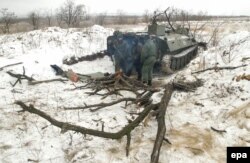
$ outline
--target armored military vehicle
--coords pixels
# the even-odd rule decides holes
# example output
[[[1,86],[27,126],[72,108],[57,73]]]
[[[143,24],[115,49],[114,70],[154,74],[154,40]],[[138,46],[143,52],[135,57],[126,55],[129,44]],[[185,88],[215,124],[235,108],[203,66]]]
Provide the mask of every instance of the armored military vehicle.
[[[148,32],[131,33],[133,32],[126,33],[114,32],[115,33],[107,38],[107,50],[78,58],[73,57],[69,59],[64,60],[63,63],[69,65],[74,64],[81,61],[87,60],[89,61],[104,57],[105,55],[109,55],[115,63],[115,57],[117,50],[122,53],[126,55],[125,58],[129,61],[123,67],[127,67],[127,72],[124,74],[130,75],[134,67],[139,74],[141,66],[140,59],[141,51],[142,47],[147,40],[153,37],[153,39],[157,47],[157,61],[154,67],[154,72],[159,72],[168,73],[169,69],[172,73],[172,71],[178,70],[186,66],[194,57],[197,53],[199,44],[195,39],[189,35],[188,29],[182,28],[173,29],[164,25],[157,24],[154,20],[148,27]],[[122,40],[126,43],[126,48],[120,49],[117,46],[118,36],[122,36]],[[116,71],[119,67],[119,64],[116,64]]]
[[[135,63],[134,66],[141,66],[139,62],[140,58],[140,50],[143,45],[150,37],[153,38],[157,47],[157,61],[155,65],[154,72],[166,72],[169,68],[172,70],[178,70],[182,68],[190,62],[194,57],[197,53],[198,48],[198,44],[195,39],[190,36],[188,30],[184,28],[179,28],[174,31],[167,28],[163,25],[155,24],[148,25],[148,32],[142,33],[122,33],[122,39],[129,45],[128,48],[130,48],[132,56],[132,61]],[[115,32],[114,35],[107,37],[107,51],[111,56],[115,54],[117,36]],[[126,56],[129,57],[131,56]]]

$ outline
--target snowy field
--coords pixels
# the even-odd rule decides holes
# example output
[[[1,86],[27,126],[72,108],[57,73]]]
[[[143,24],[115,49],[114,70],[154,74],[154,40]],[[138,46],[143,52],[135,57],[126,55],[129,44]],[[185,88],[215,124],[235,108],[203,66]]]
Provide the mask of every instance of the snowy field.
[[[77,73],[86,74],[98,72],[105,72],[114,73],[114,66],[109,57],[90,62],[81,62],[71,66],[63,65],[62,60],[71,56],[82,56],[106,49],[106,38],[113,33],[114,29],[95,26],[84,29],[64,29],[53,27],[35,31],[0,36],[0,67],[19,62],[23,63],[18,65],[0,69],[0,163],[24,163],[28,162],[51,163],[109,163],[143,163],[150,162],[150,156],[152,151],[157,130],[157,123],[154,117],[148,117],[147,121],[136,128],[131,134],[130,156],[126,157],[126,140],[125,136],[120,141],[79,134],[72,132],[61,133],[61,130],[36,115],[25,112],[20,112],[21,108],[13,103],[18,99],[28,104],[32,104],[37,108],[46,112],[56,119],[94,129],[102,129],[102,123],[106,124],[104,130],[110,132],[116,132],[128,123],[127,119],[131,116],[121,107],[125,104],[120,104],[94,112],[88,110],[66,111],[62,107],[84,105],[84,103],[91,104],[107,101],[115,100],[117,96],[111,96],[104,100],[97,96],[90,96],[84,93],[91,90],[80,90],[68,91],[74,87],[83,84],[68,81],[64,83],[59,82],[45,83],[37,85],[29,85],[26,80],[12,88],[12,84],[17,80],[5,72],[10,71],[22,74],[24,66],[26,74],[37,80],[44,80],[58,78],[49,65],[56,64],[66,70],[71,69]],[[165,118],[167,130],[166,136],[172,144],[163,143],[159,162],[164,163],[169,162],[180,163],[195,162],[199,163],[226,162],[226,146],[250,146],[250,81],[243,79],[235,80],[240,75],[250,75],[250,21],[231,21],[223,24],[217,34],[217,44],[213,47],[210,43],[207,51],[200,51],[199,55],[188,65],[183,69],[170,76],[160,77],[155,78],[153,83],[159,81],[165,84],[176,77],[190,79],[197,77],[205,81],[204,85],[193,92],[174,92],[170,101]],[[207,71],[191,75],[192,72],[216,66],[239,66],[244,64],[248,65],[234,70]],[[162,91],[152,96],[156,101],[162,97]],[[139,26],[134,28],[134,31],[143,31],[146,27]],[[130,106],[129,110],[141,111],[143,109]],[[224,132],[216,132],[210,128],[220,130]],[[128,97],[132,96],[128,93],[123,94]],[[210,30],[204,33],[208,35]]]

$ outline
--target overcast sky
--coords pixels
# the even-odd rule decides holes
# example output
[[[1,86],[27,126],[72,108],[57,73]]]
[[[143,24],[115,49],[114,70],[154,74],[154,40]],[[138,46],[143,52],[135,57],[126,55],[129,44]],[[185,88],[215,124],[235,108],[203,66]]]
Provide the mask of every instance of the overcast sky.
[[[90,13],[98,13],[102,12],[113,13],[117,13],[117,10],[122,10],[129,14],[142,14],[147,8],[149,11],[153,11],[156,9],[164,9],[170,6],[172,6],[194,12],[203,11],[209,14],[214,15],[250,15],[250,0],[74,0],[78,3],[81,3],[85,5],[87,9]],[[0,8],[8,8],[9,10],[14,12],[18,15],[24,16],[33,10],[41,10],[41,12],[45,11],[46,9],[50,9],[54,10],[64,3],[65,0],[0,0]]]

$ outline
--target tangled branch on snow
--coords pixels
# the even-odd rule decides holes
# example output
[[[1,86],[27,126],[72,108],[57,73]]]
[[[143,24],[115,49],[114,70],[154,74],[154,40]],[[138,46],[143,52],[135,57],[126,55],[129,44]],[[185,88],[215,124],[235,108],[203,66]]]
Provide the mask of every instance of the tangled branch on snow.
[[[17,78],[16,82],[14,84],[10,83],[14,88],[15,86],[18,82],[21,84],[21,80],[25,79],[29,81],[31,81],[36,80],[34,78],[30,77],[25,74],[25,69],[23,66],[23,74],[17,74],[13,73],[10,71],[6,72],[11,76]]]
[[[144,109],[134,120],[129,123],[119,131],[115,133],[108,132],[91,129],[76,125],[64,122],[59,121],[55,119],[46,113],[36,108],[32,105],[27,105],[21,101],[16,101],[15,104],[19,105],[23,110],[37,115],[45,119],[55,126],[61,128],[61,132],[64,133],[68,131],[74,131],[86,135],[91,135],[99,137],[107,138],[112,139],[120,139],[124,136],[127,136],[126,154],[128,157],[131,138],[131,133],[148,115],[153,109],[157,112],[156,116],[158,125],[158,128],[155,141],[153,150],[151,156],[151,163],[157,163],[159,159],[162,143],[166,140],[165,135],[166,131],[165,120],[165,115],[172,93],[176,90],[182,90],[186,91],[195,90],[195,88],[201,86],[203,82],[199,81],[185,83],[180,81],[175,82],[167,84],[164,88],[164,94],[159,104],[152,104],[150,99],[153,93],[148,88],[143,90],[147,90],[148,92],[143,95],[136,98],[126,98],[118,100],[114,102],[83,106],[82,108],[77,108],[79,109],[95,107],[96,111],[104,107],[110,106],[123,101],[144,102]],[[113,80],[113,78],[104,78],[95,80],[95,84],[102,84],[106,85],[108,80]],[[127,84],[119,78],[119,82],[123,82],[129,89],[130,85],[131,84]],[[117,84],[116,80],[113,82],[109,82],[108,85],[112,85]],[[125,81],[130,83],[130,79]],[[94,92],[98,94],[98,91]]]
[[[30,86],[31,85],[35,85],[43,83],[47,83],[59,81],[62,82],[69,81],[66,79],[59,78],[55,79],[45,80],[38,81],[36,80],[32,77],[27,76],[25,73],[25,69],[23,66],[23,74],[20,74],[14,73],[10,71],[7,72],[9,75],[15,78],[17,78],[16,82],[14,84],[10,83],[14,88],[15,86],[18,82],[21,84],[21,81],[24,80],[28,80]]]
[[[64,107],[65,110],[69,110],[86,109],[90,108],[90,111],[96,111],[103,108],[117,104],[122,102],[126,102],[125,105],[125,109],[126,107],[128,102],[132,102],[134,104],[140,104],[141,106],[146,104],[151,100],[149,100],[153,93],[159,91],[159,90],[154,88],[150,88],[142,83],[138,81],[128,77],[124,75],[120,72],[104,77],[93,79],[89,79],[85,85],[77,88],[82,89],[91,89],[94,91],[90,92],[85,92],[89,95],[96,95],[103,96],[102,99],[104,99],[109,96],[112,95],[118,95],[122,97],[121,91],[128,91],[134,93],[136,96],[136,98],[126,97],[121,98],[115,101],[114,101],[107,103],[102,103],[89,105],[85,104],[84,106],[68,107]],[[98,93],[101,91],[106,91],[106,93]],[[76,89],[75,87],[74,90]]]

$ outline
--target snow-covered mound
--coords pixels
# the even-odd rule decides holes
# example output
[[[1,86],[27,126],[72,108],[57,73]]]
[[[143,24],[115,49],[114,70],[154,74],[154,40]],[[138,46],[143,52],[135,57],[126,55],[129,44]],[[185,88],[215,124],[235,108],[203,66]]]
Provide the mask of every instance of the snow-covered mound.
[[[102,28],[104,27],[95,25],[91,27],[83,29],[62,29],[58,27],[50,27],[45,29],[32,31],[31,32],[0,36],[0,56],[8,57],[8,58],[34,52],[36,51],[40,51],[44,53],[44,55],[53,55],[53,51],[57,51],[62,56],[81,56],[99,51],[106,49],[106,38],[113,33],[113,29]]]
[[[27,75],[34,75],[34,77],[43,78],[50,78],[54,76],[54,74],[50,67],[51,64],[56,64],[61,67],[67,70],[69,67],[62,64],[63,59],[73,56],[78,57],[91,54],[106,49],[106,41],[107,37],[113,33],[113,29],[105,28],[101,26],[95,25],[89,28],[79,29],[64,29],[57,27],[50,27],[45,29],[32,31],[31,32],[14,34],[8,35],[4,35],[0,36],[0,65],[6,65],[15,62],[24,62],[26,70]],[[78,73],[91,73],[96,71],[95,67],[100,66],[100,72],[108,72],[113,71],[113,66],[111,60],[110,62],[107,56],[102,60],[98,60],[102,63],[95,62],[90,64],[74,65],[79,69]],[[22,68],[14,69],[20,73],[22,72]],[[106,67],[102,67],[103,64]]]

